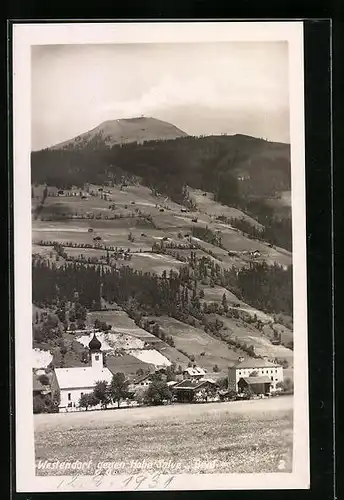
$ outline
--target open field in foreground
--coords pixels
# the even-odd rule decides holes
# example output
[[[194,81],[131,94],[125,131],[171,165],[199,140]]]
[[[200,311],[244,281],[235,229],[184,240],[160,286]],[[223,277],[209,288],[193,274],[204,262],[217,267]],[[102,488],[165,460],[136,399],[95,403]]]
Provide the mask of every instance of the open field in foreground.
[[[113,462],[113,472],[132,473],[140,472],[139,464],[134,468],[132,461],[156,462],[161,460],[172,463],[180,463],[179,473],[213,472],[218,473],[252,473],[281,472],[279,467],[282,462],[286,467],[282,470],[290,473],[292,454],[292,414],[293,398],[288,396],[263,400],[241,401],[225,403],[191,404],[74,413],[66,414],[40,414],[34,416],[35,430],[36,467],[40,461],[71,461],[92,462],[84,474],[94,474],[98,462]],[[37,475],[74,474],[72,470],[37,470]],[[177,472],[175,469],[166,467],[165,473]],[[145,466],[145,470],[157,470],[154,466],[150,469]]]

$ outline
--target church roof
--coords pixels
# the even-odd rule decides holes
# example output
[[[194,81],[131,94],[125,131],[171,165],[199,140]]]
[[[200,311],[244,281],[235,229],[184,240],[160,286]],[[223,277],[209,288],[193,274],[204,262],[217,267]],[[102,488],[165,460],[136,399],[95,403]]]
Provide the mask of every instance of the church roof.
[[[94,334],[92,339],[91,340],[88,345],[89,345],[89,349],[92,351],[93,350],[100,350],[101,346],[101,342],[97,339],[96,335]]]
[[[76,367],[72,368],[56,368],[55,372],[58,383],[60,389],[92,388],[94,387],[97,381],[101,381],[105,380],[109,383],[112,379],[112,374],[108,368],[96,369],[92,367]]]

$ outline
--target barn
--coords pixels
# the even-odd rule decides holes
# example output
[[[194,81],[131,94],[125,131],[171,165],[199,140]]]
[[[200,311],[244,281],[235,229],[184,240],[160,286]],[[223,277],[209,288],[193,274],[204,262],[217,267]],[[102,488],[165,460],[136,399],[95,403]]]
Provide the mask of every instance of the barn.
[[[263,394],[265,395],[270,393],[271,379],[267,376],[252,376],[250,377],[240,378],[238,385],[239,392],[244,392],[247,390],[249,390],[255,394]]]

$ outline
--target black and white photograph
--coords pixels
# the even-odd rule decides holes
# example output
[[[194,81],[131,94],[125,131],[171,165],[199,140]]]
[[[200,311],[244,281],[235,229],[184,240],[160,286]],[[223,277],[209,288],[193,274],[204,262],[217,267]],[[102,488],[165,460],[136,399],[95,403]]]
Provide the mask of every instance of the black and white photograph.
[[[105,23],[60,23],[13,25],[14,188],[16,432],[17,491],[83,491],[217,489],[309,489],[307,316],[302,22],[265,22]]]

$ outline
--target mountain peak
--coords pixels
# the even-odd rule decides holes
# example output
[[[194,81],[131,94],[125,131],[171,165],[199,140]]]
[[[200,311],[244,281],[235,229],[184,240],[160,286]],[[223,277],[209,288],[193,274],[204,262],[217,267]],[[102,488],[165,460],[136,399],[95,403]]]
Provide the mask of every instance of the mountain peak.
[[[108,146],[133,142],[141,142],[153,140],[165,140],[174,139],[180,137],[186,137],[188,134],[167,122],[151,117],[140,116],[136,117],[107,120],[103,122],[96,127],[72,139],[56,145],[49,149],[68,149],[84,147],[93,142],[102,143]]]

